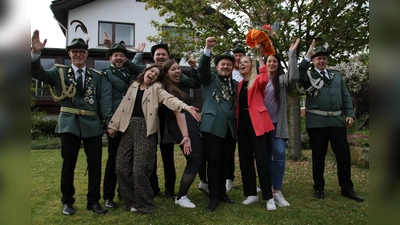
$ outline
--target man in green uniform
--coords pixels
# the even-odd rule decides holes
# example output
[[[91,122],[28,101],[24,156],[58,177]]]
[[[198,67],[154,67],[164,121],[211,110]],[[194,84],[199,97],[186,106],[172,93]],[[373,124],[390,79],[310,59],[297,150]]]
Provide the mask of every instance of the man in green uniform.
[[[103,209],[99,204],[100,194],[101,170],[102,148],[102,136],[104,132],[101,117],[107,122],[111,119],[109,107],[111,107],[111,84],[106,79],[102,79],[101,72],[93,69],[86,66],[86,60],[88,56],[87,44],[82,38],[75,38],[66,48],[73,64],[66,66],[57,64],[49,70],[44,70],[40,63],[40,56],[42,49],[46,46],[47,39],[42,43],[39,36],[39,31],[35,30],[32,36],[31,65],[31,76],[34,78],[46,83],[50,86],[54,100],[58,102],[61,107],[56,128],[56,132],[60,134],[61,140],[61,154],[63,159],[61,175],[61,187],[63,208],[62,213],[66,215],[74,215],[74,210],[73,205],[75,201],[74,195],[75,189],[73,184],[74,178],[74,173],[78,155],[82,140],[84,145],[84,150],[87,158],[88,168],[88,183],[87,204],[86,208],[98,214],[106,214],[107,210]]]
[[[351,97],[345,84],[342,75],[339,71],[327,69],[327,65],[329,53],[325,47],[318,47],[314,51],[315,41],[314,39],[299,67],[300,76],[299,83],[303,86],[307,93],[306,98],[306,127],[310,140],[312,151],[312,157],[314,186],[314,197],[320,199],[324,199],[324,188],[325,184],[324,177],[325,159],[329,141],[336,158],[338,178],[342,195],[358,202],[362,202],[364,200],[356,194],[353,188],[353,183],[351,179],[350,151],[348,145],[346,128],[351,127],[354,123],[354,112]],[[310,62],[311,61],[315,67],[309,70]]]
[[[208,163],[207,171],[209,195],[210,200],[206,208],[208,211],[214,211],[221,201],[228,203],[234,203],[227,197],[226,190],[226,182],[230,156],[236,147],[236,122],[235,117],[237,90],[238,82],[232,79],[232,72],[235,61],[234,57],[229,53],[223,54],[215,58],[215,62],[217,73],[211,71],[210,63],[211,61],[211,50],[216,45],[217,41],[215,37],[208,37],[206,40],[206,46],[199,60],[198,73],[199,78],[202,84],[203,105],[202,110],[202,120],[199,125],[199,130],[202,134],[203,142],[203,147]]]
[[[110,109],[112,115],[116,111],[131,82],[131,76],[130,71],[123,67],[127,60],[126,56],[127,50],[124,44],[122,42],[113,44],[106,52],[106,57],[110,60],[111,64],[110,66],[103,70],[103,78],[106,78],[112,86],[112,107],[108,109]],[[117,184],[117,179],[115,169],[117,152],[121,137],[122,133],[118,133],[116,137],[112,138],[108,137],[108,157],[105,169],[103,188],[103,198],[105,202],[105,206],[109,208],[117,208],[117,204],[112,200],[115,196],[115,191]],[[108,127],[108,124],[105,125]]]

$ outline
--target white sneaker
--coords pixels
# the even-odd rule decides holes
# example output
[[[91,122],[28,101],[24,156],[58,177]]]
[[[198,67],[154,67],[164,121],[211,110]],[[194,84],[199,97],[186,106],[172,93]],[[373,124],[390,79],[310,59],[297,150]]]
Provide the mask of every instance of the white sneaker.
[[[233,181],[229,179],[226,179],[226,193],[230,192],[233,188],[234,184],[233,186]]]
[[[132,212],[136,212],[137,210],[137,209],[133,207],[129,210]]]
[[[258,186],[256,190],[258,194],[259,192],[260,194],[261,190]]]
[[[283,207],[291,206],[290,205],[285,199],[283,195],[279,192],[278,193],[274,193],[273,195],[273,199],[274,199],[276,205]]]
[[[182,196],[178,201],[176,197],[175,200],[175,204],[177,204],[181,206],[181,207],[188,208],[193,208],[197,207],[185,196]]]
[[[268,211],[272,211],[277,210],[277,207],[276,206],[273,198],[272,198],[266,201],[266,207]]]
[[[203,181],[200,181],[198,188],[201,191],[205,194],[208,194],[209,193],[208,184]]]
[[[258,202],[258,195],[256,196],[248,196],[242,203],[245,205],[247,205]]]

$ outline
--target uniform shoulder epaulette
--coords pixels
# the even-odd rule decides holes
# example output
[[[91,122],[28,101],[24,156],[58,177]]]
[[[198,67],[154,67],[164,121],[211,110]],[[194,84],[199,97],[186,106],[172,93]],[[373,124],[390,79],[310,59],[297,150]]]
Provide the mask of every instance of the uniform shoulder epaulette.
[[[91,70],[96,73],[100,75],[102,75],[102,72],[93,68],[88,68]]]
[[[66,65],[60,64],[54,64],[54,66],[58,67],[62,67],[66,68],[70,66]]]
[[[341,71],[337,69],[333,69],[329,68],[327,69],[334,72],[339,72],[340,74]]]

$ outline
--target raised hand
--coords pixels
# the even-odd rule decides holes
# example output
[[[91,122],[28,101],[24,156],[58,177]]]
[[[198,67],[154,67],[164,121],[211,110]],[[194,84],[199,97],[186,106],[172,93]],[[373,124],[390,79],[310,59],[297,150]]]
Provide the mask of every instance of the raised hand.
[[[300,38],[297,38],[295,42],[296,43],[292,43],[289,49],[289,51],[294,50],[296,50],[298,47],[300,40]]]
[[[143,53],[144,49],[145,49],[146,43],[139,43],[138,47],[133,46],[132,48],[137,52],[139,53]]]
[[[208,37],[206,40],[206,49],[210,49],[216,45],[217,43],[217,39],[214,37]]]
[[[196,68],[197,64],[196,66],[196,60],[192,57],[191,56],[189,52],[188,54],[188,61],[187,61],[189,65],[193,68]]]
[[[44,39],[43,43],[40,41],[39,30],[35,30],[33,33],[31,41],[32,48],[31,52],[38,55],[45,46],[47,42],[47,39]]]
[[[103,44],[108,48],[110,48],[112,44],[111,41],[108,36],[106,32],[104,32],[104,36],[105,35],[103,40]]]
[[[315,44],[315,40],[314,38],[306,54],[306,57],[311,59],[311,58],[315,53],[314,48]]]

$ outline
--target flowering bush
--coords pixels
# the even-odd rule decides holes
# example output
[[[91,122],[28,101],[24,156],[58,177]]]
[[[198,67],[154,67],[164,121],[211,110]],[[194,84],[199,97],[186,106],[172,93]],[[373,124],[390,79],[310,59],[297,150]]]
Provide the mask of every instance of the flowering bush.
[[[350,146],[361,147],[369,147],[369,136],[365,134],[351,134],[347,136],[348,142]]]

